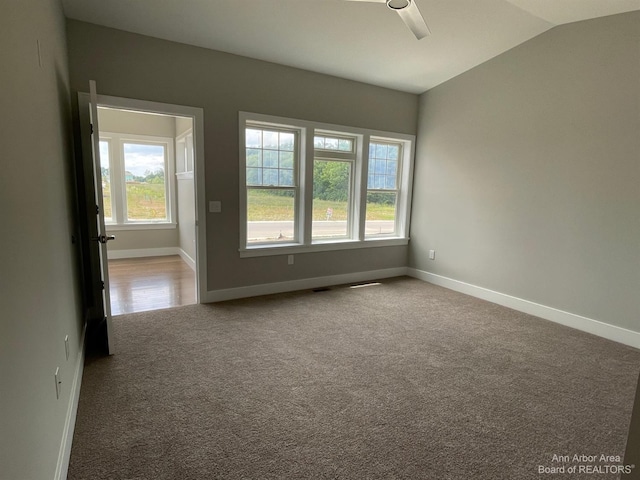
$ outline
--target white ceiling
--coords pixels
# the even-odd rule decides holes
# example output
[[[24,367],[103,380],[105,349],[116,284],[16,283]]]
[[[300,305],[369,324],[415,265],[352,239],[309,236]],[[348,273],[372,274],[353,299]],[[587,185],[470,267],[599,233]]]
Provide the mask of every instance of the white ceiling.
[[[66,16],[70,18],[160,38],[250,57],[414,93],[421,93],[557,25],[640,9],[640,0],[415,0],[433,34],[418,41],[397,15],[383,4],[335,0],[62,0]]]

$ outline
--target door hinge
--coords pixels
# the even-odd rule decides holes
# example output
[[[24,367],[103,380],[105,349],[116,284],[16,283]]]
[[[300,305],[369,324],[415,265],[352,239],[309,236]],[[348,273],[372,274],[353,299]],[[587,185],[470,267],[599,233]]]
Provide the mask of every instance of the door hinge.
[[[94,132],[93,124],[90,124],[90,130],[92,136]]]
[[[96,205],[96,215],[99,215],[100,214],[100,210],[98,205]]]
[[[103,281],[101,281],[101,289],[104,290],[105,288],[105,282]]]

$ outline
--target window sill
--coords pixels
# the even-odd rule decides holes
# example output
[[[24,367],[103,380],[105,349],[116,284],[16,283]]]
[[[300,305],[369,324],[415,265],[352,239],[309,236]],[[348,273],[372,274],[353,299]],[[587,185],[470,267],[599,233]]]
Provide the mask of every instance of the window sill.
[[[132,223],[130,224],[123,224],[119,225],[113,224],[106,224],[105,227],[107,232],[127,231],[142,230],[149,230],[174,229],[177,227],[177,223]]]
[[[408,244],[409,238],[392,237],[390,238],[373,238],[362,241],[354,240],[346,240],[318,242],[310,245],[291,244],[271,245],[260,245],[248,247],[239,251],[240,258],[244,258],[306,253],[332,251],[355,249],[378,247],[403,246]]]

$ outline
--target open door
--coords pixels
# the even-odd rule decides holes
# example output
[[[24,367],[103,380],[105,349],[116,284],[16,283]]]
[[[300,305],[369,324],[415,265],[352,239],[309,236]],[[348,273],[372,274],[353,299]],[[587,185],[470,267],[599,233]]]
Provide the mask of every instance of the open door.
[[[90,310],[87,329],[91,334],[91,342],[97,345],[108,354],[114,354],[113,332],[109,288],[107,249],[107,242],[116,238],[108,235],[105,228],[100,150],[96,84],[95,81],[90,81],[90,95],[79,94],[79,107],[80,127],[82,138],[82,150],[87,218],[87,234],[85,241],[89,243],[87,247],[89,261],[88,274],[90,278],[91,291],[89,296],[94,300]]]
[[[90,82],[90,112],[93,168],[94,173],[96,210],[97,234],[94,240],[98,242],[100,258],[100,270],[102,281],[102,298],[104,317],[106,324],[108,348],[108,354],[114,354],[111,308],[110,301],[107,252],[107,242],[116,238],[112,236],[107,235],[105,226],[103,196],[99,141],[99,133],[96,82],[92,80]]]

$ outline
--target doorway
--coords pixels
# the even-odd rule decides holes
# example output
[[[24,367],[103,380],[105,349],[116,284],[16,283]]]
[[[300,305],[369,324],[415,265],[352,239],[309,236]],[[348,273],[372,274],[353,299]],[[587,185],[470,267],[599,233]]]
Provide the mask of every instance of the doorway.
[[[109,242],[107,251],[111,313],[115,315],[197,303],[196,220],[194,130],[194,118],[103,105],[98,107],[102,201],[107,235],[115,237],[115,241]]]
[[[88,343],[95,352],[110,354],[115,352],[111,310],[108,268],[108,242],[115,237],[107,233],[103,189],[104,166],[100,159],[100,130],[98,108],[102,107],[147,115],[153,114],[164,116],[179,117],[191,120],[193,164],[191,173],[181,172],[192,176],[193,196],[196,205],[193,210],[195,234],[195,286],[196,304],[206,300],[206,220],[204,178],[204,110],[199,108],[102,95],[97,94],[96,81],[90,80],[88,93],[78,92],[79,149],[82,161],[77,167],[77,182],[79,201],[80,236],[82,241],[81,258]],[[124,164],[116,163],[113,168],[120,168],[120,186],[108,193],[115,198],[110,203],[112,220],[116,224],[129,217],[129,213],[123,214],[124,209],[113,206],[127,201],[127,180],[131,179]],[[170,210],[176,194],[169,193],[165,205],[165,220],[174,221]],[[164,172],[168,177],[167,183],[172,184],[177,166],[166,165]],[[148,193],[147,211],[157,207],[157,199]],[[143,142],[124,138],[125,143],[138,143],[147,147],[157,146],[158,142]],[[166,148],[177,148],[179,143],[177,139],[165,142]],[[123,156],[126,149],[117,141],[114,148]],[[158,228],[158,239],[161,233],[165,225]],[[130,218],[137,219],[138,212],[134,212]],[[151,178],[145,178],[148,184],[153,183]],[[145,250],[156,247],[145,246]],[[135,224],[128,227],[135,230]],[[145,229],[153,230],[151,225]]]

